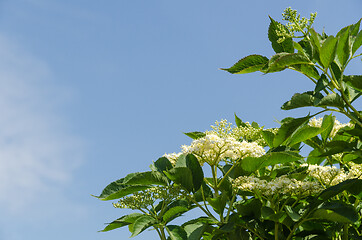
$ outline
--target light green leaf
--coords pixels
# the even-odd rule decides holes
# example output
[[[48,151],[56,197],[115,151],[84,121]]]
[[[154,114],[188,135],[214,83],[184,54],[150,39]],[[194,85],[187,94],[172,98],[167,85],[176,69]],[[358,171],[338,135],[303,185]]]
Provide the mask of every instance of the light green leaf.
[[[209,224],[207,224],[200,222],[195,222],[197,223],[189,224],[188,224],[184,226],[184,230],[186,231],[187,235],[187,239],[190,240],[200,240],[204,231],[205,231],[208,225]]]
[[[351,48],[352,48],[350,40],[350,27],[346,27],[337,34],[338,40],[336,51],[336,61],[340,67],[343,67],[346,63],[350,56],[351,52]]]
[[[242,127],[248,126],[235,114],[234,113],[235,117],[235,123],[237,127],[243,126]]]
[[[114,221],[110,223],[102,230],[99,232],[105,232],[113,230],[121,227],[126,226],[135,222],[139,217],[143,216],[144,215],[140,213],[131,213],[133,214],[126,215],[121,217]]]
[[[310,60],[304,55],[300,53],[286,53],[282,52],[284,53],[278,53],[271,57],[269,61],[268,68],[265,73],[281,71],[288,67],[295,65],[302,64],[309,64]]]
[[[162,217],[164,222],[168,222],[170,220],[174,219],[174,217],[178,216],[187,211],[188,211],[188,208],[184,206],[176,206],[167,210]]]
[[[273,145],[273,141],[275,136],[273,132],[265,130],[264,129],[261,133],[264,139],[268,146],[272,147]]]
[[[333,62],[335,55],[337,44],[338,39],[332,36],[329,36],[324,42],[320,50],[320,58],[321,62],[324,67],[324,68],[328,68],[331,63]]]
[[[144,215],[140,217],[136,219],[136,220],[133,224],[132,230],[132,234],[131,237],[135,237],[136,236],[154,224],[158,223],[157,222],[153,217],[146,215]]]
[[[355,34],[356,36],[353,43],[352,50],[352,55],[357,51],[362,44],[362,30],[357,33],[359,34]],[[354,28],[358,31],[360,29]],[[358,23],[360,23],[361,19],[360,19]]]
[[[195,131],[195,132],[184,133],[184,134],[193,139],[196,139],[201,138],[206,136],[206,134],[202,132]]]
[[[288,142],[287,142],[289,146],[293,146],[293,145],[304,141],[312,138],[323,132],[324,129],[323,129],[319,127],[312,127],[308,125],[306,125],[300,128],[295,132],[293,134],[288,140]]]
[[[331,115],[325,115],[323,118],[323,120],[321,128],[325,130],[321,133],[322,140],[325,142],[326,142],[333,128],[335,120],[335,117]]]
[[[181,227],[176,225],[167,225],[166,228],[167,232],[169,233],[170,237],[171,240],[187,240],[187,234],[185,230]]]
[[[297,118],[293,118],[286,121],[282,124],[274,138],[273,145],[273,147],[276,147],[280,145],[284,142],[285,142],[287,138],[293,134],[300,126],[308,122],[311,117],[309,116],[305,116],[307,117]]]
[[[264,167],[271,166],[278,164],[280,164],[297,161],[303,158],[303,157],[298,154],[297,152],[291,151],[285,151],[283,152],[270,152],[258,158],[254,157],[248,157],[244,158],[241,162],[241,166],[245,171],[250,172],[254,172]]]
[[[220,195],[220,196],[213,198],[207,198],[207,202],[211,205],[215,212],[219,214],[222,214],[226,205],[227,197],[226,195]]]
[[[223,68],[221,69],[230,72],[228,73],[236,74],[240,74],[249,73],[257,71],[259,71],[268,63],[269,59],[267,57],[260,55],[255,55],[257,54],[253,55],[250,55],[240,60],[231,67],[229,68]]]

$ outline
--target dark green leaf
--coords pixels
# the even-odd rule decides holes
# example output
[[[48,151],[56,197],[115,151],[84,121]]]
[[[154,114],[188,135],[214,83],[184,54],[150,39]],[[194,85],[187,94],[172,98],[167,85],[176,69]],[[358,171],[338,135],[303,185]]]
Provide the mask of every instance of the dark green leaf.
[[[176,225],[167,225],[166,228],[167,232],[169,233],[170,237],[171,240],[187,240],[187,234],[185,230],[181,227]]]
[[[313,46],[310,41],[304,40],[303,40],[298,43],[299,45],[302,49],[298,49],[298,51],[300,51],[302,53],[306,54],[309,59],[313,59]]]
[[[269,60],[267,57],[260,55],[250,55],[240,60],[231,67],[229,68],[223,68],[221,69],[230,72],[228,73],[237,74],[241,74],[255,72],[255,71],[259,71],[267,64]]]
[[[311,78],[318,79],[320,78],[318,70],[313,66],[309,64],[302,64],[298,65],[293,65],[293,68],[298,71]]]
[[[338,39],[332,36],[329,36],[324,42],[320,50],[320,58],[321,62],[324,67],[324,68],[328,68],[329,66],[332,62],[334,60],[336,49]]]
[[[276,72],[281,71],[288,67],[295,65],[302,64],[309,64],[310,60],[304,55],[299,53],[289,53],[281,52],[283,53],[278,53],[271,57],[269,61],[268,68],[266,71],[267,73],[272,72]]]
[[[347,83],[349,85],[355,89],[359,91],[362,91],[362,75],[348,75],[343,77],[343,81]]]
[[[332,202],[328,202],[323,204],[322,206],[315,210],[311,217],[314,218],[326,220],[334,222],[343,223],[350,223],[352,224],[356,222],[359,218],[359,217],[353,206],[345,204],[344,202],[340,201],[334,201]]]
[[[137,236],[139,234],[157,222],[153,217],[146,215],[144,215],[140,217],[136,219],[136,220],[133,224],[132,233],[131,237]]]
[[[286,38],[283,42],[279,43],[278,42],[279,38],[280,38],[277,33],[278,30],[279,32],[281,28],[287,30],[285,31],[289,32],[287,28],[282,24],[274,20],[270,17],[271,22],[268,29],[268,37],[272,45],[272,47],[276,53],[286,52],[289,53],[293,53],[294,51],[293,41],[292,38]]]
[[[254,157],[247,157],[242,160],[241,165],[244,170],[248,172],[255,172],[255,171],[267,166],[272,166],[278,164],[286,163],[290,162],[294,162],[303,158],[304,157],[300,156],[297,152],[287,151],[283,151],[285,152],[270,152],[258,158]]]
[[[286,205],[285,208],[287,213],[291,219],[295,222],[299,221],[299,220],[301,217],[301,215],[290,206]]]
[[[330,187],[326,189],[322,192],[320,194],[317,202],[315,202],[314,206],[318,206],[321,203],[333,197],[346,190],[347,191],[356,196],[361,194],[362,190],[362,180],[360,179],[349,179],[336,185]]]
[[[314,92],[316,93],[321,91],[325,89],[329,84],[328,80],[324,74],[323,73],[319,79],[318,79]]]
[[[197,158],[193,155],[192,154],[188,154],[187,156],[186,154],[186,163],[187,167],[191,170],[193,183],[193,192],[195,192],[200,189],[201,186],[203,182],[204,176],[203,170],[202,169]]]
[[[124,178],[118,180],[113,182],[106,186],[100,195],[101,196],[94,196],[98,198],[98,199],[106,201],[107,200],[112,200],[120,198],[133,193],[136,192],[144,190],[153,186],[148,185],[127,185],[123,184]]]
[[[128,174],[124,179],[124,180],[123,184],[130,185],[166,185],[168,184],[168,180],[164,175],[157,171],[150,171],[146,172],[139,172]]]
[[[172,168],[173,167],[169,160],[166,157],[162,157],[158,159],[154,164],[155,168],[159,171],[161,172],[166,171]]]
[[[319,107],[332,107],[343,108],[344,106],[344,102],[341,96],[336,93],[332,93],[322,98],[316,106]]]
[[[290,101],[285,102],[281,108],[281,109],[286,110],[288,110],[303,107],[314,106],[323,96],[319,93],[314,93],[313,91],[309,91],[301,94],[299,93],[294,94]]]
[[[184,134],[193,139],[196,139],[201,138],[206,136],[206,134],[202,132],[196,132],[198,131],[194,132],[184,133]]]
[[[190,169],[186,167],[176,167],[166,172],[165,173],[167,177],[168,177],[174,182],[180,185],[188,191],[191,192],[193,189],[193,182],[192,173]]]
[[[235,203],[234,203],[233,207],[237,209],[238,213],[243,217],[252,217],[256,219],[260,218],[261,214],[261,210],[262,204],[260,200],[258,199],[252,198],[254,199],[248,199],[244,201],[239,201]]]
[[[104,232],[116,229],[121,227],[126,226],[135,222],[137,218],[144,215],[140,213],[133,213],[128,215],[123,216],[112,222],[107,225],[101,232]]]

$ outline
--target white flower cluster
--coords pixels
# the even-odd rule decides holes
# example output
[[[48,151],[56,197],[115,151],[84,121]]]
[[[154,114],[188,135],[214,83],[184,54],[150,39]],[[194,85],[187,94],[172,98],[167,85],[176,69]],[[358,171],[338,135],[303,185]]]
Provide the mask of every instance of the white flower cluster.
[[[215,134],[207,134],[206,136],[195,140],[189,146],[185,145],[182,146],[182,153],[191,153],[198,157],[201,165],[206,162],[211,165],[216,165],[222,160],[234,162],[239,159],[250,156],[253,157],[259,157],[265,154],[265,149],[254,142],[249,143],[245,141],[240,142],[233,138],[229,137],[221,138]]]
[[[316,194],[323,190],[320,184],[315,182],[307,181],[300,181],[295,179],[291,179],[284,175],[274,179],[270,181],[263,180],[253,176],[242,176],[234,180],[233,187],[240,190],[252,192],[258,195],[267,196],[281,195],[285,195],[306,196]]]
[[[342,182],[348,179],[357,178],[362,178],[362,165],[360,164],[356,164],[352,162],[350,162],[349,164],[348,162],[349,168],[348,172],[345,171],[334,166],[324,166],[314,165],[302,164],[301,167],[309,166],[308,167],[307,173],[312,177],[316,179],[325,187],[332,186]]]
[[[333,138],[340,129],[346,127],[346,126],[351,127],[353,127],[353,124],[349,123],[345,124],[340,123],[338,120],[335,120],[333,128],[329,136],[332,138]],[[309,126],[316,127],[320,127],[322,126],[323,118],[318,118],[318,119],[314,117],[313,118],[309,120]]]

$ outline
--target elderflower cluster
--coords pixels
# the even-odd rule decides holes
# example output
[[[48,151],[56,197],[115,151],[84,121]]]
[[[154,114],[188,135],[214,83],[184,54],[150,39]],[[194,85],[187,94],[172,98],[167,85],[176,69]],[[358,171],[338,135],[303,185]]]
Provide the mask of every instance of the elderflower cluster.
[[[342,170],[334,166],[326,166],[314,165],[302,164],[301,167],[305,167],[308,166],[307,172],[309,176],[310,176],[316,179],[324,186],[330,186],[335,185],[347,179],[347,177],[346,173]]]
[[[187,154],[190,153],[195,155],[199,160],[201,165],[206,162],[210,165],[216,165],[222,160],[234,162],[239,159],[250,156],[253,157],[259,157],[265,154],[265,149],[254,142],[251,143],[244,141],[241,142],[231,137],[226,137],[222,138],[214,134],[207,134],[206,136],[195,140],[189,146],[185,145],[182,146],[182,152]]]
[[[285,195],[306,196],[316,194],[323,190],[320,184],[315,182],[307,181],[301,181],[294,179],[289,178],[285,175],[283,175],[274,179],[270,181],[260,179],[256,177],[250,176],[242,176],[234,180],[233,185],[234,188],[239,190],[252,192],[258,195],[267,196],[281,195]]]
[[[172,186],[156,186],[158,187],[153,187],[145,190],[134,193],[132,195],[126,196],[120,199],[117,203],[113,203],[113,207],[117,208],[140,209],[146,209],[150,206],[154,204],[158,200],[162,201],[167,200],[177,199],[181,196],[180,192],[182,191],[180,187]]]
[[[317,15],[317,13],[312,13],[310,14],[310,18],[308,19],[304,17],[301,18],[300,14],[297,13],[297,10],[294,10],[289,7],[290,8],[285,9],[282,15],[284,20],[289,22],[286,24],[286,28],[281,25],[279,26],[278,24],[276,32],[279,38],[278,41],[279,43],[283,42],[286,38],[292,38],[296,37],[295,32],[299,32],[303,34],[303,36],[306,36],[308,32],[311,28]]]
[[[214,130],[205,132],[211,134],[215,134],[222,138],[231,136],[237,140],[244,140],[250,142],[255,142],[261,146],[265,146],[267,145],[262,135],[262,130],[269,131],[275,133],[277,132],[277,129],[263,129],[262,127],[256,128],[252,126],[249,122],[245,122],[242,126],[236,127],[232,127],[232,124],[227,122],[227,120],[221,120],[220,122],[216,121],[214,125],[210,127]]]
[[[340,129],[348,126],[349,127],[353,127],[353,124],[351,123],[343,124],[341,123],[337,120],[335,120],[333,128],[329,136],[332,138],[335,136]],[[323,118],[318,118],[313,117],[313,118],[309,120],[309,126],[316,127],[320,127],[322,126]]]

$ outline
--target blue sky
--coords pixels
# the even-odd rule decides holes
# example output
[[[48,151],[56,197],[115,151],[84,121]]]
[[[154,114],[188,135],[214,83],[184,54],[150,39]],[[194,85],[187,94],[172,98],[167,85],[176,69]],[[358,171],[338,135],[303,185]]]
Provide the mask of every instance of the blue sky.
[[[273,120],[291,116],[301,116],[309,110],[283,111],[279,107],[295,93],[312,89],[312,84],[296,73],[288,71],[278,74],[263,75],[259,73],[244,75],[231,75],[218,69],[230,66],[242,57],[254,53],[259,53],[269,57],[273,53],[266,34],[269,22],[268,15],[280,21],[282,11],[289,6],[307,16],[312,12],[318,11],[315,27],[319,32],[324,28],[328,34],[335,34],[340,28],[358,21],[361,16],[362,2],[358,0],[341,1],[331,0],[299,1],[278,0],[274,1],[209,0],[194,1],[146,0],[142,1],[46,0],[1,0],[0,5],[0,183],[0,239],[9,240],[35,239],[40,240],[82,239],[93,240],[127,239],[130,235],[126,228],[106,233],[98,233],[104,224],[126,213],[112,207],[111,202],[102,202],[90,196],[99,194],[107,184],[131,172],[147,170],[150,163],[167,152],[178,152],[181,145],[191,142],[182,132],[207,130],[215,120],[227,119],[233,121],[234,112],[245,121],[255,121],[268,127],[278,126]],[[155,232],[146,232],[135,239],[156,239]],[[361,62],[357,61],[348,71],[360,75]]]

